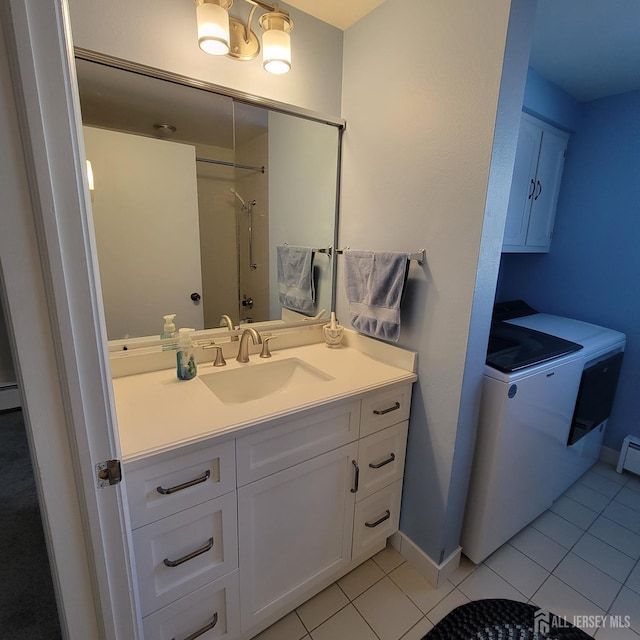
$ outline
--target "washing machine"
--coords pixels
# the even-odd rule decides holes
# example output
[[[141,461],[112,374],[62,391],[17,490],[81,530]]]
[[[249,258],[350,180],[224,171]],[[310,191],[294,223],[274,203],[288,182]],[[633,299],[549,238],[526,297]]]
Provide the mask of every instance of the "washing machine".
[[[542,513],[598,459],[607,419],[611,410],[625,345],[625,336],[620,332],[577,320],[537,312],[520,300],[495,305],[484,376],[476,445],[461,539],[463,552],[474,562],[479,563]]]

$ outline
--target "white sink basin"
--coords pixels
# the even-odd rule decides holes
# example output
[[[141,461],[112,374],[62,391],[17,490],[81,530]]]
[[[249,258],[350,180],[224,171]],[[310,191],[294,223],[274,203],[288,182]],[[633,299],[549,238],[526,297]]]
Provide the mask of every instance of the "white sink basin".
[[[224,371],[223,370],[200,376],[199,379],[225,404],[238,404],[263,398],[280,392],[294,390],[301,387],[333,380],[333,377],[297,358],[289,358],[282,360],[265,363],[251,363],[241,368]]]

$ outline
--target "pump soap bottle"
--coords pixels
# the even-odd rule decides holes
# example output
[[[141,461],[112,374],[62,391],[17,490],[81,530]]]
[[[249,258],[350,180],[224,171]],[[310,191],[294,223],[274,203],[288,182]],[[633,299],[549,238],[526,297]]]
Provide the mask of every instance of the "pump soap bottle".
[[[194,378],[197,373],[197,368],[192,341],[192,335],[196,329],[190,328],[182,328],[179,330],[178,343],[178,349],[176,358],[177,362],[177,378],[180,380],[189,380]]]
[[[179,335],[174,322],[176,314],[169,314],[163,316],[164,322],[163,329],[160,338],[163,339],[175,338]],[[163,351],[167,350],[171,350],[175,349],[175,345],[166,345],[166,344],[162,346]]]

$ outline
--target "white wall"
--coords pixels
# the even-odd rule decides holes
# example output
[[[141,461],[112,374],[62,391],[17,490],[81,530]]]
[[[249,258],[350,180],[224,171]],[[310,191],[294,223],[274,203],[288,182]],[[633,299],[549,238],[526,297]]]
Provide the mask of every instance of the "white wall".
[[[412,263],[402,318],[400,345],[419,351],[419,381],[414,387],[402,512],[401,530],[438,562],[454,550],[458,542],[447,521],[448,510],[457,509],[459,530],[464,492],[451,503],[454,457],[460,428],[472,439],[475,432],[475,412],[465,412],[465,425],[459,425],[459,417],[474,397],[462,395],[484,213],[510,0],[493,0],[483,3],[442,0],[389,0],[346,32],[342,116],[348,121],[344,141],[340,234],[340,244],[356,249],[403,251],[428,250],[426,267]],[[400,25],[404,28],[394,31],[394,49],[371,45],[391,24]],[[338,315],[346,322],[348,310],[339,263]]]
[[[69,0],[74,45],[199,79],[247,93],[287,103],[329,115],[340,115],[343,32],[282,3],[282,7],[290,11],[295,26],[292,32],[292,70],[281,77],[263,71],[260,57],[250,62],[238,62],[224,57],[212,56],[202,52],[197,45],[196,10],[194,0]],[[245,16],[250,4],[236,1],[230,12],[233,16]],[[253,27],[258,35],[262,32],[254,16]]]

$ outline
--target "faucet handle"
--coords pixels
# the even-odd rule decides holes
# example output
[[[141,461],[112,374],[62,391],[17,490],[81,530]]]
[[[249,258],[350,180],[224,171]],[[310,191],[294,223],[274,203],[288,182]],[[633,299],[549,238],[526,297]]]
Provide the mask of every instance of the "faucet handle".
[[[273,339],[277,338],[277,336],[262,336],[262,348],[259,358],[268,358],[272,357],[269,347],[269,341]]]
[[[221,345],[216,345],[212,343],[203,347],[203,349],[216,349],[215,358],[213,364],[214,367],[221,367],[227,364],[225,360],[223,354]]]

